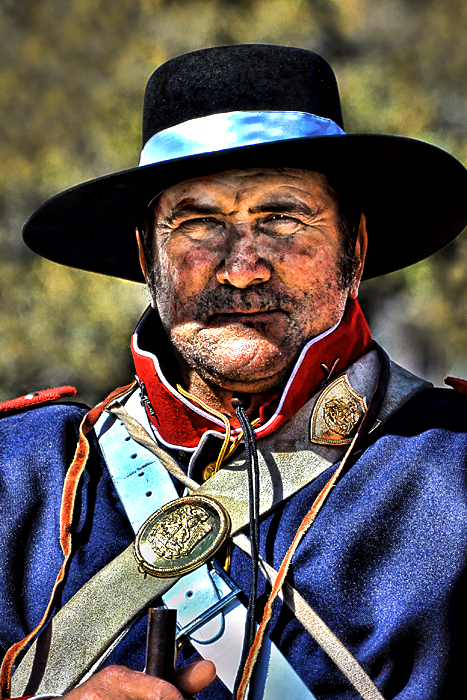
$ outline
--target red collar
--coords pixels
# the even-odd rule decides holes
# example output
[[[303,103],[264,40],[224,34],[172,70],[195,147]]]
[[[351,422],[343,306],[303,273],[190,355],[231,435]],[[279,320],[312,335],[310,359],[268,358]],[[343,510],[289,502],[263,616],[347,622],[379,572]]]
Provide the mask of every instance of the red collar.
[[[138,378],[143,384],[151,406],[148,416],[161,442],[169,447],[195,449],[204,433],[214,431],[224,434],[224,425],[180,395],[166,377],[161,367],[161,359],[147,348],[156,346],[157,338],[163,337],[163,331],[156,313],[150,308],[144,313],[132,339],[132,352]],[[309,341],[300,354],[274,411],[268,419],[263,415],[262,425],[254,430],[258,438],[267,435],[293,416],[316,391],[324,376],[321,364],[331,367],[338,357],[335,373],[341,372],[350,364],[370,350],[373,341],[366,321],[357,301],[350,300],[341,322],[334,328]]]

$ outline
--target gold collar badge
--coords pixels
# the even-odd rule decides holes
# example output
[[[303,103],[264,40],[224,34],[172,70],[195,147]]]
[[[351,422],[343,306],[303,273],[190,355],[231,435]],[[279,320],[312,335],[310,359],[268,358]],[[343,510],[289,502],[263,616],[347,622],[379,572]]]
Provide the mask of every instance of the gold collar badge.
[[[350,443],[360,421],[367,409],[365,397],[359,394],[351,387],[347,375],[342,375],[323,390],[316,403],[311,418],[311,441],[319,444],[330,445],[345,445]]]

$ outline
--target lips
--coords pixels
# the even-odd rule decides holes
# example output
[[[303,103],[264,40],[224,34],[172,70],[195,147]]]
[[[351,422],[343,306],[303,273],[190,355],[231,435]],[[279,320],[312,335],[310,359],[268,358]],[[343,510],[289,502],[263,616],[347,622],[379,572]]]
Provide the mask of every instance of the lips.
[[[209,320],[209,324],[224,323],[239,323],[247,325],[254,323],[267,323],[272,321],[281,315],[286,315],[286,312],[281,309],[273,309],[269,310],[260,310],[238,311],[233,311],[216,313],[211,316]]]
[[[209,324],[217,319],[228,320],[232,323],[235,316],[238,322],[244,322],[248,321],[253,324],[255,316],[258,318],[264,315],[264,320],[269,320],[279,313],[289,316],[296,307],[296,299],[288,290],[270,285],[259,285],[253,289],[235,289],[222,285],[213,283],[206,286],[194,299],[191,306],[193,316],[202,323]]]

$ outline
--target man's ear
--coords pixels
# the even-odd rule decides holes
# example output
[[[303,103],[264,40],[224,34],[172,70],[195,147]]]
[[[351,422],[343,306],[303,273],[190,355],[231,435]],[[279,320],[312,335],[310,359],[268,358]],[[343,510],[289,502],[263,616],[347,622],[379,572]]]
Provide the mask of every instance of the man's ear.
[[[349,297],[355,300],[358,296],[358,291],[363,271],[367,251],[368,239],[365,215],[362,213],[359,225],[359,228],[356,241],[354,254],[356,259],[359,261],[357,269],[352,283],[349,290]]]
[[[147,284],[148,282],[148,268],[146,258],[142,244],[142,240],[140,232],[138,228],[136,228],[136,234],[138,249],[139,259],[141,268]]]

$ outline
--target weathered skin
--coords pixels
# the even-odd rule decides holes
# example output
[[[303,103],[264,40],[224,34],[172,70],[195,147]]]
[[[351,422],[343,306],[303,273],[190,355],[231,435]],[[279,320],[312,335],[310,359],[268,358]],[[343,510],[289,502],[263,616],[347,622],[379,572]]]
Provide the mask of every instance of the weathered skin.
[[[311,171],[294,169],[260,169],[227,172],[183,182],[164,191],[155,205],[154,250],[155,269],[149,274],[153,305],[158,311],[167,334],[178,352],[179,362],[188,390],[223,412],[232,414],[230,399],[234,390],[254,394],[251,411],[264,400],[264,393],[279,385],[286,378],[304,343],[336,324],[342,316],[348,298],[357,296],[366,248],[366,233],[363,218],[355,251],[360,264],[351,286],[343,284],[340,267],[343,251],[336,205],[326,190],[324,176]],[[147,279],[148,272],[143,258],[142,262]]]
[[[289,169],[282,171],[260,169],[228,172],[184,182],[168,189],[158,199],[155,212],[154,269],[149,271],[140,244],[140,255],[143,271],[151,289],[152,301],[173,344],[188,390],[226,414],[234,415],[230,400],[234,391],[253,393],[250,415],[264,399],[265,395],[283,381],[304,344],[310,339],[336,324],[342,316],[348,298],[357,296],[366,249],[366,228],[362,218],[355,251],[360,264],[352,284],[344,286],[339,265],[342,255],[342,241],[334,202],[325,189],[322,175],[310,171]],[[214,679],[215,671],[212,662],[203,661],[181,670],[177,680],[178,689],[166,682],[122,667],[108,666],[65,696],[69,700],[182,700],[183,694],[197,693]]]

